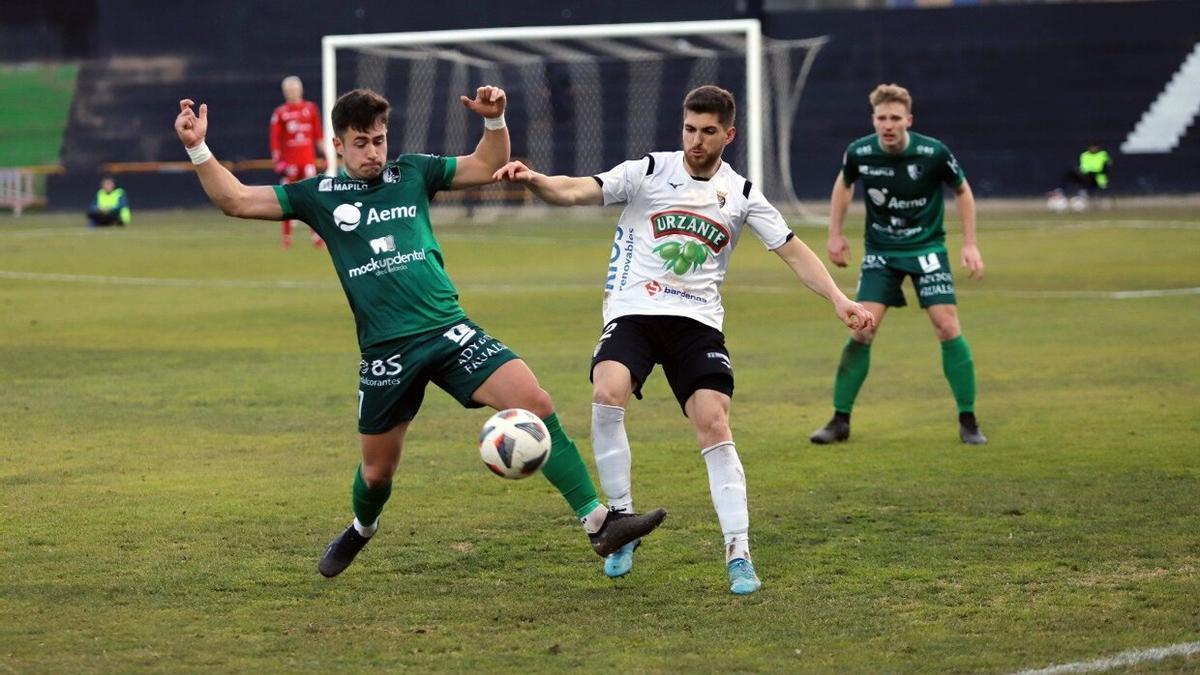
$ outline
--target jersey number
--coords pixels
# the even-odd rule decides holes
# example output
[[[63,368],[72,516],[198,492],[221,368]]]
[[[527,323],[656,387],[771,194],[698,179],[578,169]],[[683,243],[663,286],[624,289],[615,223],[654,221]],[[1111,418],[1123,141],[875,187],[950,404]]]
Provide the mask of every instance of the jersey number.
[[[376,377],[385,375],[392,376],[399,374],[402,370],[402,365],[399,361],[400,355],[397,354],[387,358],[386,361],[378,359],[372,361],[370,365],[370,373]]]

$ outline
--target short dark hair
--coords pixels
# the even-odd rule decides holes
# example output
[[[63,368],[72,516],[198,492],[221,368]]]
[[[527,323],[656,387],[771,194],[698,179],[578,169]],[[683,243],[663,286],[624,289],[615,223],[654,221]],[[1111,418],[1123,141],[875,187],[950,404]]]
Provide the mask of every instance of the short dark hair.
[[[684,110],[697,113],[711,113],[716,114],[720,123],[727,128],[734,126],[736,115],[736,106],[733,94],[727,90],[711,85],[705,85],[692,90],[686,95],[683,105]]]
[[[365,132],[381,120],[386,127],[390,108],[389,102],[377,92],[369,89],[355,89],[344,94],[338,98],[331,112],[331,117],[334,133],[338,137],[344,136],[347,130],[352,129]]]

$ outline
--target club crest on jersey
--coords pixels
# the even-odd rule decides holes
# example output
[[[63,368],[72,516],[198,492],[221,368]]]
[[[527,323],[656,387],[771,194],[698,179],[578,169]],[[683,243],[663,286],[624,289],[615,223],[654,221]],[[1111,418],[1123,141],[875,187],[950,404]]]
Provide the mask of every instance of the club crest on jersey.
[[[352,204],[348,203],[344,203],[335,208],[332,214],[337,227],[343,231],[350,232],[356,229],[360,224],[362,217],[360,209],[362,202],[356,202]]]
[[[906,166],[907,172],[911,179],[915,181],[921,177],[923,170],[921,166],[916,164],[910,164]]]
[[[651,214],[650,219],[653,230],[653,234],[656,239],[672,235],[681,235],[691,237],[700,241],[714,252],[719,252],[730,242],[730,233],[725,227],[701,215],[681,210],[671,210]]]
[[[648,295],[652,297],[658,293],[662,290],[662,286],[655,280],[651,280],[646,282],[644,286],[646,291]]]
[[[716,191],[717,199],[719,208],[723,209],[726,204],[726,198],[727,194],[726,192]]]
[[[385,183],[395,183],[400,181],[401,176],[400,167],[393,165],[389,165],[384,169],[382,177]]]

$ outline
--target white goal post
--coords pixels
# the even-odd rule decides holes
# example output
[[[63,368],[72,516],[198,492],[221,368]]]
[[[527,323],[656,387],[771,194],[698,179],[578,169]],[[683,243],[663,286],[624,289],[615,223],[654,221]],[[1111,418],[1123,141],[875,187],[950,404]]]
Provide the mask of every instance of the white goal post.
[[[393,129],[392,153],[456,150],[433,144],[428,137],[441,132],[446,147],[476,142],[456,102],[458,94],[470,94],[476,85],[494,83],[511,92],[524,87],[519,105],[527,109],[526,132],[530,159],[543,160],[539,170],[580,175],[610,169],[614,149],[597,147],[602,143],[616,144],[611,135],[630,136],[621,149],[641,153],[678,148],[678,126],[669,146],[655,130],[658,117],[678,114],[685,88],[675,96],[675,88],[690,84],[717,84],[735,90],[738,100],[738,140],[734,166],[772,198],[796,204],[790,173],[791,124],[810,65],[827,38],[786,41],[764,39],[758,19],[500,28],[323,36],[322,43],[322,105],[328,173],[337,173],[330,113],[340,91],[367,85],[392,99],[390,87],[404,92],[393,115],[403,119],[404,129]],[[614,131],[612,119],[603,119],[602,107],[618,105],[604,98],[622,97],[624,126]],[[671,63],[686,59],[696,63],[683,78]],[[671,91],[668,113],[658,101]],[[740,87],[727,86],[718,75],[737,82]],[[351,52],[339,61],[339,49]]]

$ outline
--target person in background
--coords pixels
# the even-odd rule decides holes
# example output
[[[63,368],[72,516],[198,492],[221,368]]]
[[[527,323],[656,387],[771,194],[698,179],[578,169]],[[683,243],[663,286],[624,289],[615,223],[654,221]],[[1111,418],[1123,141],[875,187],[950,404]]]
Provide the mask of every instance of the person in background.
[[[1109,187],[1110,173],[1112,162],[1109,154],[1099,143],[1092,143],[1080,154],[1077,168],[1067,171],[1065,182],[1078,186],[1078,191],[1070,200],[1071,210],[1082,211],[1087,207],[1089,198],[1096,197],[1106,193]]]
[[[314,103],[303,99],[303,85],[299,77],[289,76],[284,79],[281,84],[285,102],[273,111],[270,123],[270,141],[271,157],[281,185],[316,176],[316,149],[322,145],[322,122],[318,108]],[[282,248],[289,249],[292,242],[292,219],[286,219],[281,222]],[[325,246],[317,232],[310,230],[313,245],[318,248]]]
[[[901,285],[911,277],[920,307],[927,313],[941,347],[942,370],[957,406],[960,438],[965,444],[980,445],[987,443],[975,416],[976,383],[973,355],[960,326],[954,280],[945,240],[943,185],[952,189],[962,229],[961,264],[972,278],[982,279],[985,267],[976,239],[976,210],[974,197],[961,166],[948,147],[936,138],[913,132],[912,97],[903,86],[881,83],[869,96],[875,133],[857,139],[848,146],[832,190],[827,248],[830,261],[842,268],[850,263],[850,245],[844,234],[844,221],[858,181],[863,184],[866,210],[865,249],[855,298],[876,318],[874,323],[851,331],[837,367],[833,391],[833,418],[809,437],[814,444],[830,444],[849,439],[851,410],[870,369],[872,344],[889,309],[907,305]]]
[[[99,189],[87,213],[89,227],[106,226],[121,226],[128,225],[131,220],[131,212],[125,192],[122,188],[116,187],[114,179],[110,176],[104,176],[101,181]]]

